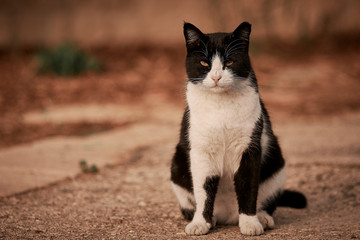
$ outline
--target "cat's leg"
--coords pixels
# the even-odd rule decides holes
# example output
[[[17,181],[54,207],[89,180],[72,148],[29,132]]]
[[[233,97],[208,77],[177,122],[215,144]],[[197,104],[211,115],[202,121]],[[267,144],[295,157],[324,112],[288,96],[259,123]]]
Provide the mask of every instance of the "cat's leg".
[[[215,197],[220,178],[219,175],[214,174],[214,170],[209,162],[209,157],[205,154],[199,151],[193,150],[191,152],[191,160],[192,158],[191,166],[193,181],[194,195],[196,204],[196,208],[194,216],[191,222],[185,227],[185,232],[190,235],[202,235],[208,233],[212,225],[213,219],[213,214]]]
[[[191,221],[193,218],[195,211],[195,200],[193,194],[184,188],[180,186],[173,182],[171,183],[172,187],[172,188],[178,200],[180,207],[181,212],[185,219]]]
[[[258,148],[250,148],[243,153],[239,168],[234,177],[235,191],[237,195],[239,214],[239,225],[241,233],[245,235],[259,235],[264,233],[264,229],[258,218],[256,210],[257,210],[257,197],[259,185],[260,167],[260,163],[261,153],[256,149]]]
[[[195,201],[194,196],[192,192],[193,187],[192,183],[192,179],[190,171],[189,156],[187,149],[187,147],[179,143],[176,148],[176,151],[172,160],[171,171],[171,182],[173,190],[177,198],[180,205],[180,209],[183,215],[186,220],[192,220],[194,215],[195,209]]]
[[[261,208],[258,210],[257,214],[258,218],[264,229],[270,229],[274,228],[275,224],[272,215],[275,210],[277,206],[278,199],[280,195],[279,193],[280,191],[273,193],[273,195],[269,196],[266,200],[259,204],[259,200],[258,203],[258,207],[260,204]],[[261,201],[262,196],[261,196],[264,191],[260,191],[265,187],[270,187],[268,186],[260,186],[259,197]]]
[[[274,228],[275,224],[272,215],[278,205],[279,200],[282,194],[286,178],[286,171],[285,167],[274,170],[271,177],[268,178],[260,184],[258,194],[257,204],[258,212],[257,214],[260,221],[264,228],[265,229],[270,228],[268,229]]]

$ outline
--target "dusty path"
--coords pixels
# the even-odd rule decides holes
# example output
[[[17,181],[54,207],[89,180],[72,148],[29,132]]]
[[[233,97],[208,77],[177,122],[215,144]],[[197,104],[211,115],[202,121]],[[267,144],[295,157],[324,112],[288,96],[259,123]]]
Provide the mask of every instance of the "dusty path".
[[[180,215],[176,201],[171,191],[169,181],[169,167],[176,140],[142,146],[128,154],[123,162],[104,168],[96,175],[81,175],[75,178],[62,181],[54,185],[22,194],[0,199],[0,239],[360,239],[360,147],[359,143],[360,127],[360,114],[356,113],[330,119],[287,121],[275,123],[275,128],[280,138],[284,153],[288,161],[288,176],[287,187],[303,191],[308,196],[309,206],[306,210],[278,209],[275,213],[276,228],[259,237],[242,237],[237,226],[218,226],[207,235],[199,237],[187,237],[184,232],[186,222]],[[173,133],[177,135],[177,128]]]

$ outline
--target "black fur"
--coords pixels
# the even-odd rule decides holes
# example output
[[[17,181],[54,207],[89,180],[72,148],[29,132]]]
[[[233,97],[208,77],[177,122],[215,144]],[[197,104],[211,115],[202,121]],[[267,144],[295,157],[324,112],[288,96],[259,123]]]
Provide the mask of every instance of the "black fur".
[[[262,114],[265,125],[265,130],[269,139],[269,149],[262,162],[261,166],[260,183],[264,182],[266,180],[272,176],[284,167],[285,163],[277,138],[274,134],[272,130],[270,119],[267,111],[262,101],[261,100]]]
[[[176,151],[172,160],[171,169],[171,181],[182,187],[186,189],[190,192],[193,192],[193,186],[191,173],[190,168],[190,159],[189,155],[190,147],[188,138],[188,134],[189,122],[188,124],[189,116],[189,110],[187,107],[183,116],[181,128],[180,140],[176,147]]]
[[[294,191],[289,190],[285,190],[281,195],[278,201],[278,206],[290,207],[295,208],[301,209],[306,207],[307,205],[307,201],[305,197],[302,193]]]
[[[192,220],[194,216],[195,210],[187,209],[181,209],[181,212],[185,219],[186,220],[190,221]]]
[[[250,144],[243,154],[241,159],[240,166],[234,177],[235,191],[237,196],[238,206],[239,213],[244,213],[248,215],[256,215],[256,203],[258,191],[260,176],[261,148],[261,143],[260,143],[263,126],[263,121],[261,117],[257,122],[252,135]]]
[[[220,178],[219,176],[214,176],[210,177],[207,177],[206,181],[204,185],[204,188],[206,192],[207,196],[205,203],[205,207],[203,213],[204,219],[207,221],[205,222],[211,223],[212,221],[213,212],[214,208],[215,195],[216,195],[219,182]]]

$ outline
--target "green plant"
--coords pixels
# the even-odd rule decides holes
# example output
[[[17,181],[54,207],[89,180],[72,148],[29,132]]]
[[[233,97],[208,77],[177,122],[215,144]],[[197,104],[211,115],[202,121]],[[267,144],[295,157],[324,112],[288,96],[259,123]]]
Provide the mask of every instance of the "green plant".
[[[93,164],[94,165],[89,166],[85,160],[81,160],[79,163],[81,169],[83,173],[95,173],[99,172],[99,170],[97,166]]]
[[[77,75],[83,72],[91,70],[92,71],[99,71],[103,69],[103,65],[99,61],[94,58],[89,56],[79,48],[72,44],[66,43],[54,49],[50,49],[44,48],[38,51],[37,55],[38,69],[38,73],[42,74],[49,73],[53,73],[60,76],[70,76]]]

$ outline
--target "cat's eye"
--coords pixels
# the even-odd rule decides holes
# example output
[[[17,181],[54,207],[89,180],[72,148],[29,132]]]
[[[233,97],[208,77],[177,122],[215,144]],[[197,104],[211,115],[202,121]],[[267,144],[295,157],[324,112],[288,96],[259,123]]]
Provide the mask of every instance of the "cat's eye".
[[[224,64],[228,67],[231,66],[233,63],[233,61],[229,60],[231,61],[228,61]]]
[[[208,63],[204,61],[200,61],[200,64],[203,66],[208,67],[210,65]]]

